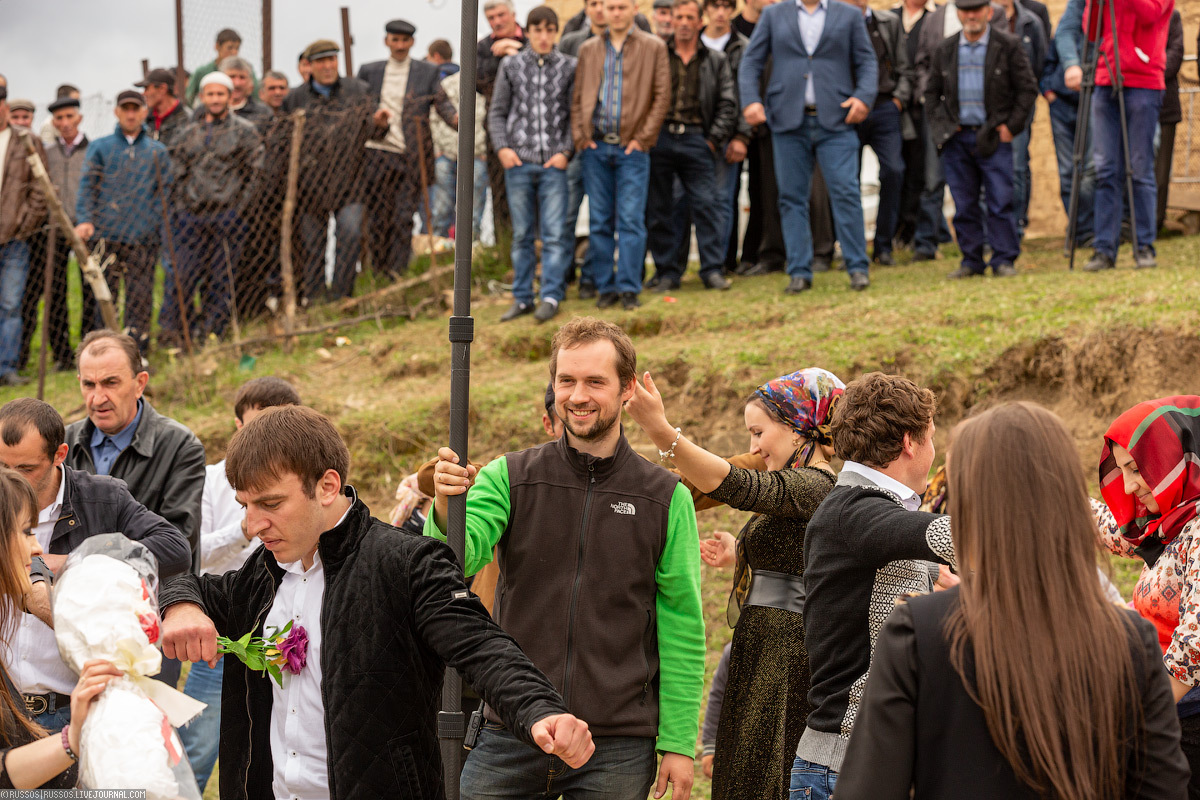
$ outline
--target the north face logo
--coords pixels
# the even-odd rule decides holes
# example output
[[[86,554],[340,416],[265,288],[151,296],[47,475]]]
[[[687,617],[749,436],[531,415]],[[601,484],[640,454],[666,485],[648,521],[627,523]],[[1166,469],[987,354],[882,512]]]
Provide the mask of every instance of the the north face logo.
[[[632,503],[624,502],[620,502],[611,504],[611,507],[615,513],[626,515],[635,515],[636,511],[634,506]]]

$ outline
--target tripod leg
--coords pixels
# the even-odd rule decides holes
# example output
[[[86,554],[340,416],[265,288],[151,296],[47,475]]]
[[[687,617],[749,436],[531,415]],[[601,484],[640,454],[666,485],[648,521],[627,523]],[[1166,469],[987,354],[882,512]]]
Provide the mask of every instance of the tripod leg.
[[[1120,58],[1115,5],[1111,0],[1102,0],[1108,7],[1110,27],[1113,43],[1113,61],[1110,71],[1112,76],[1113,88],[1117,97],[1125,172],[1126,192],[1128,198],[1132,241],[1135,258],[1139,250],[1133,174],[1124,91],[1124,84],[1120,66]]]
[[[1094,80],[1099,49],[1098,43],[1094,43],[1085,39],[1084,57],[1082,62],[1083,78],[1078,105],[1072,159],[1073,163],[1071,188],[1068,212],[1068,269],[1073,272],[1075,260],[1077,227],[1082,176],[1085,167],[1091,112],[1092,98],[1095,86]]]

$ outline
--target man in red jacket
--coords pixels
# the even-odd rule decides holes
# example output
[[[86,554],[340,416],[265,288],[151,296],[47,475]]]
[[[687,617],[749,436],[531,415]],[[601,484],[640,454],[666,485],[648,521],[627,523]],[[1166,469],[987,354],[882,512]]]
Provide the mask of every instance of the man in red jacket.
[[[1120,72],[1124,83],[1124,100],[1134,195],[1135,231],[1135,269],[1156,267],[1155,239],[1156,203],[1155,157],[1153,141],[1165,87],[1166,42],[1175,0],[1122,0],[1114,3]],[[1125,185],[1125,166],[1121,135],[1120,104],[1114,88],[1117,73],[1109,6],[1089,0],[1084,17],[1085,32],[1089,32],[1093,12],[1103,11],[1099,26],[1101,41],[1092,111],[1096,176],[1094,253],[1084,271],[1095,272],[1113,268],[1118,249]]]

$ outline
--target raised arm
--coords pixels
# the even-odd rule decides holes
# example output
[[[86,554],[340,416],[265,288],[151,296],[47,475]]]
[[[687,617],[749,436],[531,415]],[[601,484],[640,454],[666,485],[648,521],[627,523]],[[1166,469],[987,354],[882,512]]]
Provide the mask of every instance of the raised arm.
[[[505,457],[497,458],[480,470],[475,467],[463,468],[458,466],[457,457],[451,449],[443,447],[439,451],[439,460],[435,470],[433,513],[426,518],[425,535],[444,541],[449,497],[467,492],[467,511],[465,565],[465,574],[472,575],[492,560],[493,549],[507,528],[511,511],[507,464]]]

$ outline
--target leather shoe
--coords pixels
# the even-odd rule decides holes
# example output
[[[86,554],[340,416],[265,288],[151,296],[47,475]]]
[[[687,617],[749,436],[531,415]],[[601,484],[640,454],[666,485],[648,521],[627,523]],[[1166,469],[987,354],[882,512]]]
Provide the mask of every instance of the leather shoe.
[[[559,309],[559,305],[547,299],[543,299],[534,313],[534,318],[539,323],[543,323],[550,320],[557,315]]]
[[[641,304],[637,293],[631,292],[625,292],[620,294],[620,300],[624,309],[627,310],[633,310],[640,307]]]
[[[795,295],[800,294],[812,288],[812,281],[799,276],[792,277],[788,285],[784,290],[785,294]]]
[[[663,278],[657,273],[643,283],[643,288],[646,289],[652,290],[659,286]]]
[[[647,284],[651,291],[663,293],[680,289],[680,280],[670,277],[660,277],[656,276],[654,280],[654,285],[651,287]]]
[[[982,277],[983,273],[973,271],[965,267],[960,267],[947,275],[947,279],[956,280],[978,277]]]
[[[813,258],[812,267],[812,271],[815,273],[822,273],[830,271],[832,267],[832,258],[821,256],[817,256]]]
[[[916,262],[936,260],[939,256],[938,251],[929,252],[925,251],[914,250],[912,261]]]
[[[734,271],[734,274],[740,276],[747,276],[751,275],[753,270],[757,268],[758,264],[753,262],[745,261],[740,263]]]
[[[1115,268],[1115,264],[1112,258],[1102,252],[1096,251],[1088,262],[1081,268],[1086,272],[1097,272]]]
[[[869,287],[870,283],[868,274],[863,272],[855,272],[850,274],[850,288],[855,291],[862,291]]]
[[[744,277],[753,277],[765,275],[772,271],[769,264],[762,262],[758,262],[753,264],[743,264],[744,270],[740,268],[737,274]]]
[[[596,307],[599,309],[603,309],[611,307],[617,304],[621,297],[615,292],[600,294],[596,303]]]
[[[896,264],[895,260],[891,252],[884,252],[878,253],[874,256],[873,261],[876,264],[883,266],[895,266]]]
[[[501,316],[500,321],[505,322],[510,321],[518,317],[535,312],[535,306],[531,303],[522,303],[518,301],[514,301],[513,305]]]
[[[594,299],[597,295],[597,291],[595,285],[588,281],[581,279],[579,285],[578,295],[580,300]]]
[[[719,270],[712,273],[700,276],[706,289],[715,290],[728,290],[732,284]]]
[[[1003,263],[993,267],[993,272],[995,277],[1014,277],[1018,275],[1016,268],[1011,264]]]

